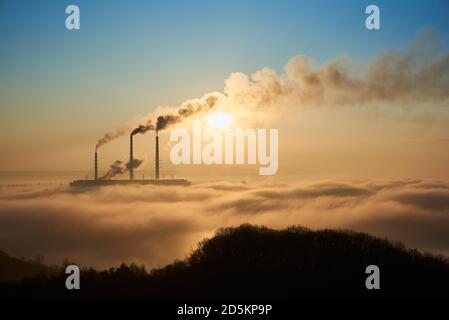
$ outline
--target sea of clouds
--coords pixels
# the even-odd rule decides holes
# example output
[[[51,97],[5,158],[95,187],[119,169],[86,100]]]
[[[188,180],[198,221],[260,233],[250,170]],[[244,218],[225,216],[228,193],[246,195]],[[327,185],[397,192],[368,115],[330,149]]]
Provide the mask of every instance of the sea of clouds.
[[[4,184],[0,185],[0,250],[14,256],[32,258],[39,254],[43,255],[46,263],[60,263],[65,257],[83,266],[107,268],[126,262],[143,263],[148,269],[164,265],[189,254],[203,238],[212,236],[218,228],[248,223],[277,228],[299,225],[314,229],[325,228],[351,229],[402,242],[407,246],[434,253],[449,255],[449,181],[409,179],[389,181],[361,181],[269,182],[221,182],[196,184],[186,187],[132,186],[114,186],[88,190],[78,190],[59,185],[34,183]]]

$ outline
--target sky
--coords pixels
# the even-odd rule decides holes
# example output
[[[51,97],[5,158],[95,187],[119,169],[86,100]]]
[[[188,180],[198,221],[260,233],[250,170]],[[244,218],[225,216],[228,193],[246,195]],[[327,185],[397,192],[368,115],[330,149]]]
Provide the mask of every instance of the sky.
[[[0,1],[0,123],[0,171],[43,170],[85,170],[91,166],[93,146],[98,138],[136,116],[148,114],[158,106],[177,106],[187,99],[199,97],[208,92],[223,90],[225,80],[234,72],[253,73],[266,67],[282,73],[285,63],[298,54],[305,54],[322,64],[344,54],[360,61],[367,61],[385,50],[406,48],[422,30],[433,28],[441,40],[440,52],[446,52],[449,45],[449,1],[375,1],[381,10],[381,30],[371,31],[364,28],[366,1],[249,1]],[[301,114],[313,117],[314,127],[299,133],[298,139],[284,139],[289,150],[300,150],[303,169],[293,169],[292,155],[283,157],[288,172],[313,174],[323,169],[314,165],[331,155],[341,164],[348,160],[339,158],[339,154],[347,145],[326,147],[312,142],[324,136],[348,140],[349,136],[367,138],[356,130],[376,130],[379,126],[354,125],[353,117],[372,118],[372,113],[352,112],[349,118],[341,110],[332,115],[310,110]],[[81,12],[81,30],[71,31],[65,29],[65,6],[77,3]],[[126,155],[126,139],[121,139],[103,151],[105,167],[116,158]],[[415,154],[403,145],[406,150],[392,160],[379,156],[377,162],[384,170],[391,161],[401,162]],[[415,140],[422,134],[413,129],[402,129],[392,135],[403,140]],[[382,130],[397,122],[401,116],[389,114],[382,122]],[[423,140],[449,138],[443,130],[424,136]],[[388,147],[375,145],[368,152],[386,155]],[[365,163],[371,157],[364,152],[350,155]],[[440,148],[433,146],[432,157],[415,160],[425,163],[434,159]],[[291,140],[302,140],[311,147],[290,146]],[[425,169],[420,174],[435,176],[442,172]],[[297,122],[306,128],[311,119]],[[152,156],[149,149],[142,155],[148,158]],[[139,148],[147,150],[148,140]],[[350,154],[358,146],[350,146]],[[350,166],[343,174],[358,166]],[[362,165],[360,172],[367,171]]]

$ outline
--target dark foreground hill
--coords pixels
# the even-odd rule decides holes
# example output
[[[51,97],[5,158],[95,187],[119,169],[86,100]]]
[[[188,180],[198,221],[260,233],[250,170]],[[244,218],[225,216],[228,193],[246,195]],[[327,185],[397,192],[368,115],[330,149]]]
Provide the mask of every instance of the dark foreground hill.
[[[4,297],[57,298],[138,298],[159,299],[176,298],[180,299],[249,298],[277,298],[281,299],[318,298],[449,298],[449,264],[443,258],[420,253],[415,250],[361,233],[328,230],[312,231],[299,227],[293,227],[279,231],[255,226],[243,225],[237,228],[221,228],[213,238],[204,240],[189,257],[148,273],[142,267],[122,265],[118,268],[100,272],[92,269],[83,270],[81,274],[81,290],[65,290],[65,274],[57,272],[14,283],[0,283],[0,295]],[[374,264],[380,267],[380,290],[366,290],[366,266]]]
[[[26,261],[22,259],[19,259],[8,256],[6,253],[0,251],[0,282],[11,281],[18,281],[25,278],[30,278],[45,274],[49,272],[51,269],[41,264],[38,260],[34,261]]]

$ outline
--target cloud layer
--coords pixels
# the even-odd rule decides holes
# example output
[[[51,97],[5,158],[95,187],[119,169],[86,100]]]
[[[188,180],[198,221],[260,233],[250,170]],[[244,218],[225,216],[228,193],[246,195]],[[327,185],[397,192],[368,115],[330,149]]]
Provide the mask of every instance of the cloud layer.
[[[0,195],[0,249],[17,256],[33,257],[40,253],[44,255],[47,262],[60,263],[65,257],[84,265],[91,265],[102,268],[133,261],[143,263],[150,268],[163,265],[186,256],[200,239],[213,234],[218,227],[235,226],[244,223],[260,224],[275,228],[282,228],[294,224],[314,228],[329,228],[352,229],[403,242],[409,246],[436,253],[449,254],[449,182],[430,180],[399,180],[363,182],[325,181],[309,183],[281,182],[243,184],[227,182],[206,183],[183,187],[124,186],[106,187],[91,191],[77,191],[64,187],[32,185],[2,185]]]

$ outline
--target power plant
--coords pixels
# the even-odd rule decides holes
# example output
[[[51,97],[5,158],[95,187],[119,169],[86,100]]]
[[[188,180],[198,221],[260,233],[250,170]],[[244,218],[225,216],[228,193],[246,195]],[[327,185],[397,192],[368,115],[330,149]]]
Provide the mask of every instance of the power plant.
[[[121,166],[122,162],[120,161],[116,161],[106,175],[102,177],[99,177],[98,162],[98,149],[95,150],[94,159],[94,180],[76,180],[71,182],[69,186],[76,187],[92,187],[96,186],[119,185],[139,184],[142,185],[171,185],[186,186],[191,184],[191,182],[185,179],[160,179],[160,166],[159,143],[159,136],[156,130],[155,145],[155,174],[154,179],[134,179],[134,167],[137,161],[141,162],[140,160],[134,159],[133,140],[134,132],[130,134],[130,153],[129,162],[126,166],[126,169]],[[108,178],[118,174],[125,173],[127,168],[129,170],[129,179],[112,179]]]

